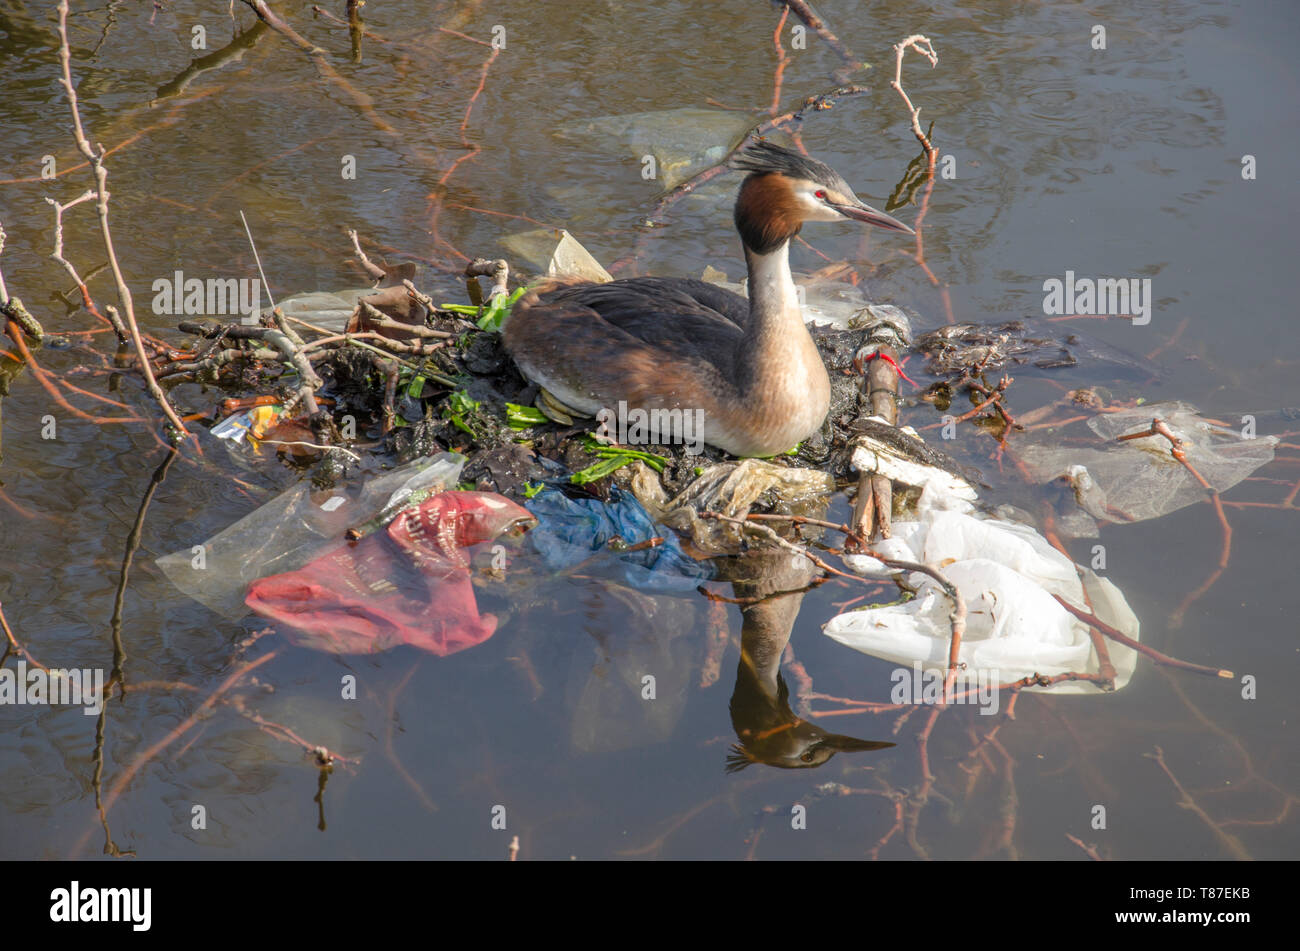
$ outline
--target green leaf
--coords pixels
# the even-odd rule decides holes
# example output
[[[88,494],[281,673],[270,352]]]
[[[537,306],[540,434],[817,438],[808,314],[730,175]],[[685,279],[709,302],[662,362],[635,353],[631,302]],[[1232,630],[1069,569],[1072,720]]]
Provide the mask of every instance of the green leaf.
[[[545,484],[539,484],[525,483],[524,492],[526,498],[531,499],[541,492],[545,488]]]
[[[442,407],[442,415],[460,429],[477,440],[477,434],[464,420],[461,416],[478,410],[481,404],[469,397],[465,391],[459,390],[450,394]]]
[[[474,400],[463,390],[459,390],[450,394],[447,402],[452,411],[458,413],[465,413],[479,409],[481,402]]]
[[[609,475],[633,461],[631,458],[608,457],[610,458],[603,458],[598,462],[570,476],[570,483],[581,485],[596,481]]]
[[[480,330],[491,332],[500,332],[501,326],[505,318],[514,304],[525,292],[525,287],[519,287],[510,295],[498,295],[491,300],[484,314],[479,320],[477,325]]]
[[[508,425],[513,429],[520,430],[549,422],[548,418],[539,410],[533,407],[520,405],[506,402],[506,416]]]
[[[626,448],[604,445],[589,435],[584,439],[584,448],[600,457],[598,462],[572,475],[569,480],[575,484],[585,484],[607,476],[635,460],[643,461],[661,474],[669,459],[659,455]]]

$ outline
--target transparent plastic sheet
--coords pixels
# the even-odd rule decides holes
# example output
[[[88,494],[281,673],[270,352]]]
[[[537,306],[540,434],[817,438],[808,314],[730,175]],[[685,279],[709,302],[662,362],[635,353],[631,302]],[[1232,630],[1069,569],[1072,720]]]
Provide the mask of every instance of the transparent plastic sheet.
[[[740,529],[735,524],[699,518],[701,511],[715,511],[734,518],[744,518],[755,502],[766,495],[776,501],[771,511],[780,514],[811,514],[810,506],[818,505],[835,489],[834,478],[819,470],[781,467],[758,459],[746,459],[738,463],[720,463],[708,467],[674,498],[668,499],[657,474],[644,464],[635,463],[630,488],[655,520],[676,529],[689,537],[699,550],[711,555],[733,553],[741,549]]]
[[[277,305],[285,316],[311,323],[331,331],[342,332],[355,310],[359,299],[377,294],[373,285],[336,291],[312,291],[294,295],[280,300]],[[264,313],[270,314],[269,307]]]
[[[696,602],[684,598],[635,592],[614,584],[602,587],[602,597],[612,599],[625,621],[589,641],[590,651],[570,639],[565,648],[571,656],[567,695],[574,708],[570,734],[574,748],[583,752],[613,752],[665,741],[675,730],[689,698],[690,686],[696,681],[701,643],[694,633],[698,630]],[[644,700],[646,672],[655,673],[655,696],[652,703]]]
[[[610,152],[621,151],[629,153],[639,162],[645,155],[652,155],[656,163],[657,180],[664,189],[670,189],[700,172],[722,161],[733,146],[754,124],[750,115],[727,110],[693,107],[576,120],[561,125],[559,135],[586,148]]]
[[[419,459],[369,480],[364,485],[339,487],[327,496],[314,498],[309,483],[300,483],[284,492],[208,540],[157,559],[156,563],[178,589],[222,616],[235,620],[251,613],[244,601],[249,586],[257,579],[300,569],[341,538],[348,528],[361,525],[417,490],[454,486],[466,459],[458,454],[446,453]]]
[[[1088,427],[1104,441],[1104,448],[1035,444],[1017,439],[1014,450],[1035,480],[1044,483],[1063,477],[1071,483],[1079,507],[1095,519],[1117,522],[1134,522],[1159,517],[1205,499],[1205,491],[1191,474],[1171,453],[1169,440],[1157,435],[1116,443],[1116,437],[1149,429],[1153,419],[1162,419],[1183,443],[1187,461],[1221,494],[1273,459],[1276,436],[1243,437],[1239,431],[1205,421],[1193,405],[1177,401],[1157,403],[1119,412],[1101,414],[1088,421]]]
[[[538,229],[505,237],[500,241],[516,258],[542,269],[547,276],[579,279],[597,283],[606,283],[613,279],[595,257],[575,238],[568,231],[561,229]]]
[[[1090,609],[1099,619],[1136,640],[1140,624],[1117,587],[1088,569],[1079,569],[1029,526],[983,515],[962,500],[948,497],[933,483],[923,491],[916,520],[893,523],[893,536],[872,546],[883,557],[919,562],[935,567],[962,594],[968,613],[959,655],[965,677],[987,676],[1002,684],[1034,674],[1049,676],[1068,672],[1097,673],[1100,667],[1087,626],[1067,612],[1052,595],[1059,595],[1085,611]],[[846,612],[831,619],[822,628],[828,636],[852,648],[897,664],[921,664],[925,670],[946,670],[951,636],[951,601],[934,579],[917,572],[901,572],[916,596],[906,602]],[[1136,666],[1136,651],[1110,640],[1106,646],[1116,671],[1115,689],[1126,686]],[[883,577],[898,574],[875,558],[847,555],[844,562],[856,573]],[[1088,682],[1064,682],[1049,688],[1029,688],[1061,694],[1096,694],[1100,690]]]

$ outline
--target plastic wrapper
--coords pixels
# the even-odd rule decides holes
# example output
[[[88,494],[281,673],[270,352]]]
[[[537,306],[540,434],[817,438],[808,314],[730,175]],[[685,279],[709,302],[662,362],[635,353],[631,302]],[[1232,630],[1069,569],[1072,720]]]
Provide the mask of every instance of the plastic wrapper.
[[[304,321],[334,332],[342,332],[355,310],[360,299],[377,293],[373,285],[336,291],[314,291],[293,295],[277,302],[284,316]],[[270,314],[270,307],[265,312]]]
[[[259,578],[302,568],[329,546],[338,542],[348,528],[361,525],[418,491],[454,486],[466,459],[456,454],[447,453],[419,459],[370,480],[360,487],[342,487],[327,494],[313,493],[306,482],[287,490],[203,543],[159,558],[157,564],[177,588],[215,612],[230,619],[238,619],[250,613],[244,599],[250,585]]]
[[[933,500],[942,499],[945,504],[960,504],[973,501],[978,497],[974,487],[961,475],[953,471],[955,463],[931,449],[912,433],[891,427],[878,417],[869,417],[866,422],[880,424],[867,433],[854,439],[851,460],[854,469],[860,473],[875,473],[908,486],[930,489],[932,504],[939,504]],[[887,442],[879,436],[888,433],[894,438]],[[899,434],[911,438],[899,439]]]
[[[246,602],[255,612],[281,623],[290,641],[299,646],[342,653],[374,653],[407,644],[443,657],[481,643],[496,631],[497,617],[479,613],[471,579],[469,550],[507,533],[527,529],[535,520],[525,509],[499,495],[482,492],[442,491],[401,509],[383,529],[373,531],[355,542],[338,542],[300,569],[259,579],[251,584]]]

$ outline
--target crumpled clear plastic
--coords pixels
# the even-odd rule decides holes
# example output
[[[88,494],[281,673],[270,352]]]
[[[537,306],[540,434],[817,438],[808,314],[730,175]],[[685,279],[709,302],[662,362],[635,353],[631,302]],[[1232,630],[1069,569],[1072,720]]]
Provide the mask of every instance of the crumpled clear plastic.
[[[538,229],[505,237],[500,241],[515,257],[542,269],[547,276],[585,280],[594,283],[606,283],[614,279],[590,252],[565,229]]]
[[[1034,674],[1049,676],[1069,672],[1098,673],[1099,664],[1087,626],[1064,609],[1052,595],[1058,595],[1136,640],[1140,625],[1117,586],[1088,569],[1077,567],[1029,526],[982,514],[966,501],[947,495],[933,483],[922,492],[916,520],[893,522],[893,536],[872,545],[882,557],[923,563],[937,569],[961,594],[967,605],[966,627],[959,653],[963,677],[986,676],[1002,684]],[[948,669],[951,601],[934,579],[919,572],[901,572],[916,596],[908,601],[842,613],[822,626],[826,634],[845,645],[892,662],[941,671]],[[1136,651],[1110,640],[1105,643],[1116,672],[1115,690],[1126,686],[1136,666]],[[858,574],[888,576],[901,573],[865,554],[843,559]],[[1096,694],[1099,689],[1089,682],[1069,681],[1046,688],[1028,688],[1062,694]]]
[[[346,529],[363,524],[416,491],[454,486],[466,459],[458,454],[446,453],[419,459],[374,478],[357,487],[339,487],[324,497],[313,496],[309,482],[299,483],[202,543],[159,558],[156,563],[178,589],[222,616],[235,620],[250,613],[244,601],[249,586],[260,577],[300,569],[341,538]]]
[[[656,473],[641,463],[634,464],[630,488],[654,519],[687,535],[699,550],[710,555],[734,553],[740,549],[742,540],[739,527],[729,522],[699,518],[699,512],[712,511],[743,520],[755,502],[766,495],[776,501],[772,511],[778,514],[810,515],[809,506],[821,506],[835,488],[833,476],[820,470],[782,467],[759,459],[745,459],[737,463],[720,463],[709,466],[675,497],[668,498]]]
[[[1191,404],[1175,401],[1151,404],[1120,412],[1100,414],[1088,421],[1088,427],[1104,441],[1101,447],[1048,445],[1017,441],[1015,451],[1033,478],[1043,484],[1062,477],[1070,482],[1079,506],[1095,519],[1117,522],[1133,522],[1159,517],[1206,498],[1206,492],[1189,471],[1171,455],[1169,440],[1157,435],[1116,443],[1116,437],[1149,429],[1153,419],[1162,419],[1183,443],[1187,461],[1221,494],[1273,459],[1277,436],[1243,437],[1239,431],[1205,421]]]
[[[342,332],[355,310],[360,299],[376,294],[376,290],[372,285],[335,291],[314,291],[297,294],[278,301],[277,306],[286,317],[295,318],[335,332]],[[267,307],[263,312],[269,315],[271,308]],[[259,312],[255,317],[260,319],[263,313]]]

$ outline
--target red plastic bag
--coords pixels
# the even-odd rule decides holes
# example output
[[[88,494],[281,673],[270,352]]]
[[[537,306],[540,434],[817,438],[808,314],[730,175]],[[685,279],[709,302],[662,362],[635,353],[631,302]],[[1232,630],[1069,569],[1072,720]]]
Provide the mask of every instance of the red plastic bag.
[[[528,511],[498,494],[447,490],[399,513],[382,532],[374,532],[355,543],[341,542],[298,571],[262,578],[251,585],[245,602],[256,612],[282,623],[291,642],[299,646],[342,653],[375,653],[405,644],[443,656],[480,644],[494,633],[498,621],[493,614],[479,615],[470,576],[468,547],[491,541],[503,533],[523,531],[536,522]]]

